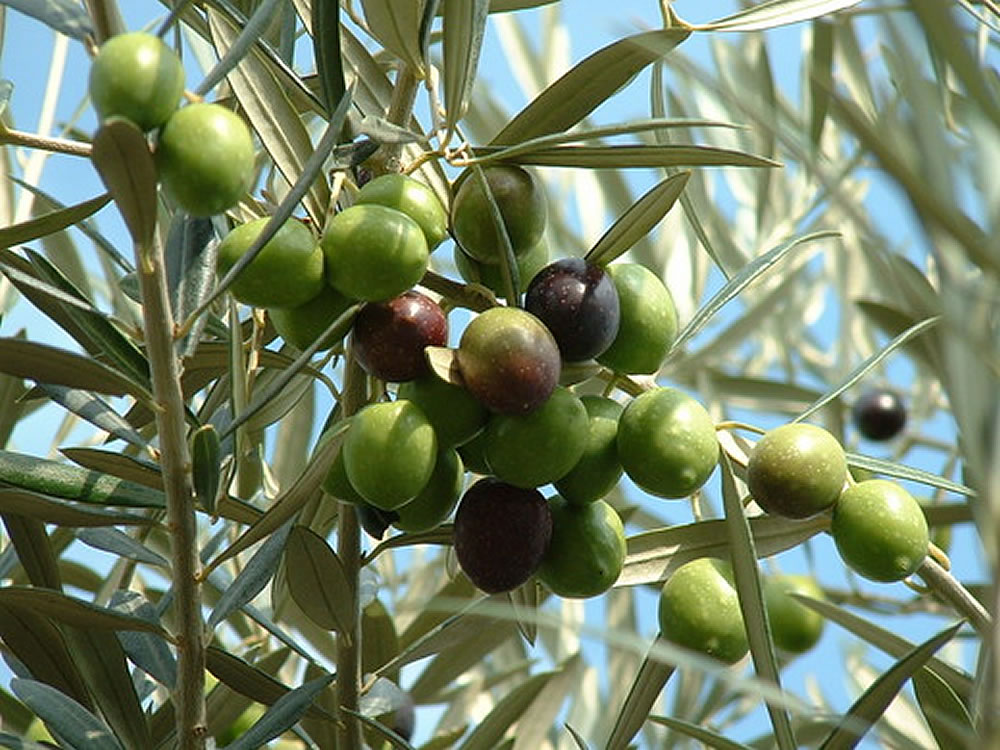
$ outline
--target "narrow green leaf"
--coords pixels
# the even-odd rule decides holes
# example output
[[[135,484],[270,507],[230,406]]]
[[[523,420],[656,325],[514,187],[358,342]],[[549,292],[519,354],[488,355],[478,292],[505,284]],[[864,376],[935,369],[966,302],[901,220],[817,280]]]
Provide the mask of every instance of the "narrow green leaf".
[[[809,20],[857,5],[861,0],[771,0],[753,6],[727,17],[705,24],[695,25],[697,31],[758,31]]]
[[[275,12],[281,0],[262,0],[255,8],[253,14],[246,21],[238,35],[228,41],[224,53],[214,67],[207,72],[195,90],[196,94],[203,96],[207,94],[244,60],[250,55],[259,38],[265,33],[273,22]]]
[[[0,747],[6,748],[10,750],[51,750],[51,746],[47,744],[44,745],[27,739],[4,732],[0,732]]]
[[[104,505],[116,505],[136,507],[163,507],[165,503],[163,493],[141,485],[98,472],[84,469],[67,464],[18,453],[0,450],[0,481],[12,486],[57,497]]]
[[[49,384],[40,383],[39,387],[51,400],[112,436],[139,448],[145,448],[149,442],[141,435],[105,401],[97,395],[84,390]]]
[[[94,242],[95,246],[121,269],[126,272],[134,270],[133,266],[99,230],[92,219],[88,218],[82,220],[74,226]],[[9,180],[33,194],[54,210],[65,209],[66,205],[49,193],[34,185],[13,175],[7,175]]]
[[[770,626],[763,598],[761,577],[757,564],[758,555],[748,520],[745,514],[728,455],[721,450],[720,462],[726,530],[730,545],[730,554],[740,607],[747,632],[751,656],[757,676],[781,689],[780,675]],[[788,713],[784,706],[774,705],[768,702],[766,706],[780,750],[794,750],[797,746]]]
[[[362,0],[361,4],[370,31],[382,46],[400,60],[411,66],[419,77],[425,76],[425,68],[419,38],[423,7],[423,2],[419,0],[408,0],[404,2],[397,0]]]
[[[744,266],[739,273],[734,276],[706,303],[700,307],[698,311],[679,334],[672,347],[668,360],[682,349],[682,345],[703,329],[724,305],[736,297],[748,286],[770,270],[786,256],[799,246],[818,240],[836,237],[840,234],[833,231],[821,231],[790,240],[769,250]]]
[[[66,624],[62,627],[71,656],[82,674],[101,713],[119,739],[129,748],[143,748],[151,746],[150,732],[145,714],[140,704],[122,646],[113,630],[104,630],[87,624],[88,617],[71,626]],[[164,632],[157,624],[108,610],[101,610],[133,623],[141,623],[144,630]]]
[[[137,126],[124,118],[111,118],[103,123],[94,134],[91,159],[101,178],[117,205],[135,245],[142,248],[148,247],[156,227],[157,211],[157,171],[145,136]]]
[[[156,523],[153,519],[133,514],[118,512],[60,500],[24,490],[9,488],[0,488],[0,514],[14,514],[32,518],[42,522],[71,527],[95,527],[121,525],[150,525]]]
[[[965,496],[973,497],[977,496],[975,490],[969,487],[947,479],[936,474],[898,463],[879,459],[854,453],[847,452],[847,462],[850,467],[862,468],[877,473],[908,480]]]
[[[88,35],[92,35],[94,32],[89,15],[84,8],[71,0],[3,0],[2,5],[10,7],[40,21],[54,30],[78,41],[85,41]]]
[[[494,750],[512,725],[518,722],[524,713],[553,676],[553,671],[532,676],[505,695],[478,725],[461,746],[461,750]]]
[[[251,601],[260,593],[275,574],[291,528],[291,523],[287,521],[285,526],[272,534],[261,546],[242,569],[231,584],[225,588],[221,597],[207,620],[206,627],[212,629],[222,622],[232,613]]]
[[[225,747],[229,750],[256,750],[295,725],[306,713],[321,692],[327,689],[334,679],[334,675],[330,674],[307,682],[279,698],[265,713],[261,718],[233,743]]]
[[[870,300],[855,300],[855,304],[865,317],[879,329],[891,336],[897,336],[921,322],[918,318],[893,306]],[[942,354],[937,342],[934,338],[929,337],[911,343],[906,348],[907,354],[911,355],[932,372],[941,372],[940,366]]]
[[[292,597],[305,614],[320,627],[344,633],[349,636],[353,628],[354,619],[351,614],[354,594],[339,557],[324,539],[307,527],[298,525],[292,528],[285,549],[287,564],[294,574],[289,576],[288,583]]]
[[[122,531],[112,528],[85,528],[77,532],[77,538],[88,546],[109,552],[117,556],[160,567],[169,571],[170,563],[164,558]]]
[[[691,175],[691,172],[680,172],[665,179],[652,188],[623,213],[588,252],[584,257],[594,264],[607,265],[629,250],[638,240],[650,232],[666,215],[681,195]]]
[[[58,591],[40,588],[20,586],[0,586],[0,608],[26,608],[51,618],[57,622],[80,628],[95,630],[134,630],[154,633],[164,638],[169,636],[161,626],[71,597]]]
[[[0,338],[0,371],[37,382],[54,384],[112,395],[130,395],[142,400],[150,400],[150,395],[143,387],[122,373],[91,358],[44,344],[11,338]]]
[[[811,405],[793,420],[797,422],[805,420],[841,395],[858,382],[869,372],[893,352],[914,338],[941,322],[941,316],[936,316],[919,322],[912,326],[889,342],[882,350],[869,357],[851,372],[842,382]]]
[[[49,685],[90,709],[93,705],[82,676],[71,658],[62,632],[47,618],[27,607],[10,606],[0,608],[0,634],[5,646],[30,672],[32,677]]]
[[[190,216],[185,212],[177,212],[172,218],[164,250],[167,282],[174,320],[183,321],[197,310],[213,292],[216,276],[216,254],[215,232],[212,218]],[[184,357],[194,353],[208,319],[207,315],[200,317],[177,345],[178,356]]]
[[[517,727],[515,742],[512,750],[533,750],[542,746],[567,697],[574,694],[579,688],[579,682],[583,665],[581,655],[577,653],[567,659],[556,669],[554,674],[523,713]]]
[[[443,0],[443,38],[442,45],[443,57],[444,97],[446,109],[444,128],[450,134],[465,113],[475,78],[484,37],[489,10],[489,0]]]
[[[298,179],[275,209],[257,237],[248,249],[219,282],[213,293],[204,300],[192,316],[205,312],[229,287],[236,278],[253,260],[292,214],[300,200],[305,197],[314,181],[325,182],[321,174],[326,160],[337,141],[351,103],[354,90],[353,86],[341,99],[315,149],[311,153]],[[319,344],[326,339],[325,335],[319,337],[307,351],[309,357],[318,350]],[[328,331],[336,327],[337,323],[333,323]],[[323,226],[322,220],[317,226]]]
[[[825,20],[815,20],[812,25],[812,46],[808,64],[809,90],[809,127],[810,139],[815,148],[819,146],[829,110],[830,98],[829,92],[832,88],[832,74],[834,50],[834,24]]]
[[[196,500],[210,513],[214,512],[216,498],[220,487],[221,455],[220,439],[213,425],[209,424],[201,427],[190,436],[193,486]]]
[[[931,670],[925,668],[913,675],[913,686],[920,709],[941,748],[975,748],[976,732],[970,714],[963,703],[945,681]]]
[[[63,230],[78,223],[97,212],[110,201],[111,196],[107,193],[72,206],[50,212],[32,219],[0,229],[0,249],[31,241]]]
[[[894,633],[886,630],[851,612],[826,601],[817,600],[797,594],[792,594],[797,600],[893,657],[900,658],[914,649],[914,644]],[[972,694],[973,682],[971,676],[942,660],[932,657],[926,667],[944,680],[964,701],[968,702]]]
[[[115,451],[95,448],[77,447],[73,448],[61,448],[60,452],[69,459],[80,466],[154,489],[159,490],[163,487],[162,476],[158,466],[152,462],[123,454]]]
[[[564,724],[565,728],[569,734],[570,734],[577,746],[578,750],[590,750],[590,749],[583,737],[571,726],[568,724]]]
[[[624,702],[618,711],[609,739],[605,746],[606,750],[624,750],[646,720],[655,702],[675,670],[675,666],[654,658],[647,652],[638,670]],[[665,642],[661,637],[657,635],[657,641]]]
[[[293,186],[305,172],[306,165],[315,150],[301,118],[289,101],[286,91],[275,78],[264,59],[253,49],[228,73],[227,78],[236,96],[267,151],[288,183]],[[308,182],[303,204],[316,227],[324,226],[326,210],[330,200],[330,192],[325,180],[312,175]],[[224,53],[237,39],[238,30],[232,22],[214,9],[208,9],[209,25],[216,48]]]
[[[140,668],[167,688],[173,688],[176,681],[177,669],[176,660],[165,641],[153,634],[133,631],[118,631],[117,637],[129,659]],[[137,592],[126,590],[115,590],[109,603],[113,609],[157,625],[159,619],[155,607],[147,599]]]
[[[5,265],[13,265],[8,275],[22,293],[66,331],[89,353],[113,365],[147,388],[150,381],[148,362],[143,352],[117,328],[107,315],[97,310],[80,289],[64,274],[43,256],[29,249],[27,254],[30,265],[12,253],[0,253]],[[14,270],[20,271],[33,280],[20,283],[14,277]],[[50,297],[52,304],[43,305]]]
[[[56,554],[43,523],[34,518],[15,515],[4,515],[2,520],[20,563],[30,582],[35,586],[58,590],[62,587],[60,572]]]
[[[842,718],[837,727],[820,746],[822,750],[849,750],[857,745],[874,722],[880,718],[907,681],[946,643],[952,639],[964,623],[959,622],[926,641],[898,661],[870,685]]]
[[[751,750],[750,746],[735,741],[701,726],[679,719],[667,716],[660,716],[650,715],[648,721],[668,727],[678,732],[701,742],[706,746],[720,750]]]
[[[548,87],[514,117],[492,140],[492,144],[516,144],[529,138],[567,130],[579,122],[626,84],[641,70],[664,55],[687,38],[691,32],[687,29],[678,28],[646,32],[623,38],[590,55]]]
[[[688,167],[721,166],[760,167],[778,167],[782,165],[770,159],[739,151],[709,146],[670,144],[666,145],[614,145],[598,146],[568,145],[549,147],[519,153],[516,157],[504,161],[526,165],[596,169]],[[477,156],[487,156],[498,151],[496,146],[474,147]]]
[[[50,686],[34,680],[15,678],[11,682],[11,689],[18,698],[32,709],[45,723],[54,736],[73,748],[88,748],[88,750],[123,750],[122,746],[104,723],[77,702]]]
[[[334,110],[346,91],[343,67],[340,36],[340,2],[319,2],[312,6],[312,25],[311,29],[315,64],[323,102],[328,114]]]
[[[622,572],[615,586],[661,583],[679,566],[691,560],[707,556],[725,559],[729,556],[729,545],[725,535],[725,520],[714,519],[645,532],[628,538],[626,558]],[[767,557],[796,546],[827,528],[828,520],[818,517],[802,521],[778,518],[765,515],[748,519],[757,554],[761,557]]]
[[[206,650],[206,665],[210,673],[231,689],[269,707],[289,693],[290,689],[261,668],[265,664],[254,666],[216,646],[209,646]],[[310,718],[332,721],[333,717],[320,707],[314,706],[309,708],[306,714]]]

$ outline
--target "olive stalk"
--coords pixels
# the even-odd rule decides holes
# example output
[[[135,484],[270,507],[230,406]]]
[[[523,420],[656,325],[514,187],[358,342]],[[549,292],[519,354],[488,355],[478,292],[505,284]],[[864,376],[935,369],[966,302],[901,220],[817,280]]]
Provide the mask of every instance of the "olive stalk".
[[[185,424],[185,405],[180,383],[180,370],[174,347],[173,331],[174,323],[169,299],[162,246],[154,240],[147,247],[136,247],[145,333],[146,351],[150,367],[155,406],[155,418],[159,439],[160,465],[166,499],[168,528],[171,540],[171,564],[177,620],[178,672],[173,698],[176,711],[177,747],[183,750],[204,750],[206,732],[204,627],[201,614],[202,594],[200,585],[196,519]]]
[[[90,158],[91,153],[91,145],[67,139],[47,137],[32,133],[0,127],[0,145],[13,145],[42,150],[54,153],[59,153]]]
[[[993,619],[986,609],[957,579],[932,557],[928,556],[921,565],[917,572],[932,591],[946,601],[961,615],[967,619],[984,640],[988,640],[993,626]]]
[[[337,747],[343,750],[359,750],[362,746],[361,726],[355,714],[358,710],[359,690],[361,675],[361,617],[359,595],[359,579],[362,562],[360,543],[360,528],[355,507],[351,503],[341,502],[338,515],[338,553],[346,580],[350,583],[350,601],[346,609],[351,619],[337,639],[336,653],[337,675],[336,682],[337,704],[339,711],[337,729]],[[343,394],[340,402],[344,418],[350,417],[366,403],[366,377],[350,346],[346,357]]]

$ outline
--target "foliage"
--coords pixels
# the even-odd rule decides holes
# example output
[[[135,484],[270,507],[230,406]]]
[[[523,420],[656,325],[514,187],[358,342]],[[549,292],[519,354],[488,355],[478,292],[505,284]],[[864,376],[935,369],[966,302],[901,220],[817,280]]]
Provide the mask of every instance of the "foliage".
[[[10,114],[42,60],[17,61],[0,87],[0,313],[5,326],[0,342],[0,645],[13,677],[0,690],[0,747],[199,747],[224,736],[231,747],[412,748],[387,719],[413,698],[422,748],[671,747],[698,741],[717,747],[854,747],[864,736],[891,747],[1000,747],[1000,661],[993,658],[1000,517],[1000,322],[997,167],[1000,156],[1000,93],[993,68],[999,12],[992,1],[769,0],[709,23],[688,23],[662,0],[659,28],[630,31],[600,49],[560,52],[578,4],[542,0],[164,1],[143,22],[184,53],[191,94],[235,109],[254,131],[257,185],[223,216],[190,217],[159,190],[149,139],[129,123],[111,122],[91,134],[70,122],[23,130]],[[405,170],[448,205],[455,176],[484,180],[482,166],[498,162],[532,167],[549,197],[548,244],[560,255],[640,263],[667,282],[682,323],[673,348],[655,375],[626,377],[589,362],[562,369],[578,392],[628,397],[668,383],[698,396],[713,418],[722,450],[715,480],[683,502],[655,499],[622,482],[604,498],[628,522],[623,573],[597,610],[555,596],[534,579],[509,594],[482,595],[455,566],[451,525],[369,541],[353,509],[321,490],[354,414],[388,388],[361,372],[344,335],[358,307],[348,306],[304,352],[278,337],[265,312],[238,305],[226,290],[293,213],[320,231],[370,175]],[[934,552],[917,571],[925,585],[878,587],[826,569],[828,514],[800,521],[764,515],[746,499],[746,466],[755,431],[802,418],[821,423],[844,445],[851,472],[901,478],[922,502],[935,539],[952,528],[981,548],[990,585],[975,586],[968,549],[952,575]],[[751,655],[731,668],[673,645],[655,635],[655,592],[680,565],[706,555],[730,559]],[[773,646],[761,577],[782,564],[815,572],[829,601],[801,597],[845,643],[836,670],[855,690],[847,704],[828,698],[829,662],[800,690]],[[3,0],[0,22],[19,12],[87,53],[126,26],[115,0]],[[459,318],[520,297],[510,238],[499,267],[503,295],[460,280],[447,252],[437,251],[420,283]],[[886,449],[861,440],[848,418],[859,389],[892,380],[910,405],[907,429]],[[41,188],[50,159],[92,161],[94,195],[75,203]],[[256,219],[267,224],[239,263],[216,283],[215,248],[231,225]],[[66,346],[7,322],[29,308]],[[428,360],[444,379],[456,377],[450,351],[435,347]],[[610,115],[630,95],[649,103],[638,120]],[[47,431],[59,460],[18,446]],[[487,40],[499,42],[509,67],[486,70]],[[882,214],[894,201],[904,205],[906,237]],[[514,80],[526,104],[500,95]],[[51,78],[42,100],[58,97],[60,81]],[[976,648],[977,659],[961,658],[959,640]]]

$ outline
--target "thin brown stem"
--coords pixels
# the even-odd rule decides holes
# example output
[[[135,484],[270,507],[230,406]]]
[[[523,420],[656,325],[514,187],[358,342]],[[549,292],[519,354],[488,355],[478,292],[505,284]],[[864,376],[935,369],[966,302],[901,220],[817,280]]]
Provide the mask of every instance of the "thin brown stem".
[[[185,413],[178,361],[173,346],[173,318],[169,302],[162,247],[155,242],[151,248],[137,248],[137,261],[141,291],[146,344],[155,401],[155,414],[160,451],[160,465],[167,505],[167,523],[171,541],[171,562],[177,620],[178,672],[173,699],[175,705],[178,747],[184,750],[204,750],[207,731],[204,694],[205,678],[205,653],[202,618],[196,519],[186,436]]]
[[[52,152],[84,157],[89,158],[92,150],[90,144],[59,138],[48,137],[7,128],[0,128],[0,145],[15,145]]]

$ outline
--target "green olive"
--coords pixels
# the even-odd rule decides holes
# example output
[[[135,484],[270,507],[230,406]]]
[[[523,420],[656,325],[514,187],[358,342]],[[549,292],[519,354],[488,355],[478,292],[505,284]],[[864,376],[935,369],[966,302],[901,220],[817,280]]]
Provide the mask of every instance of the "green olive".
[[[428,265],[428,248],[424,234],[419,225],[403,212],[377,204],[356,204],[338,213],[329,221],[321,239],[321,245],[325,254],[328,282],[347,297],[368,301],[381,301],[396,297],[414,286],[422,277]]]
[[[617,484],[623,472],[617,449],[618,422],[623,407],[612,399],[591,395],[580,397],[588,416],[587,439],[583,454],[571,471],[554,483],[557,490],[571,504],[586,504],[602,498]]]
[[[503,481],[518,487],[528,488],[541,486],[561,478],[578,462],[586,446],[588,427],[587,412],[581,400],[567,388],[557,387],[546,401],[537,409],[526,415],[494,415],[487,424],[485,431],[486,448],[485,455],[486,461],[496,476]]]
[[[718,461],[719,449],[713,421],[702,405],[676,388],[661,387],[647,391],[634,399],[626,406],[619,420],[617,439],[618,456],[627,475],[640,487],[650,493],[664,498],[680,498],[689,496],[707,481]]]
[[[448,221],[446,211],[431,188],[414,178],[402,174],[394,173],[379,176],[365,184],[359,192],[355,202],[359,204],[377,204],[398,210],[405,214],[419,225],[424,234],[429,251],[433,251],[447,236],[447,227]]]
[[[397,392],[399,397],[410,400],[422,409],[434,427],[440,447],[463,445],[482,431],[489,417],[487,409],[464,388],[445,381],[432,374],[402,383]]]
[[[559,596],[570,598],[588,598],[606,592],[619,577],[624,563],[626,548],[623,524],[616,511],[606,502],[599,500],[580,506],[571,504],[556,494],[549,501],[552,517],[552,536],[548,550],[537,573],[538,578]]]
[[[613,280],[618,293],[620,317],[618,332],[610,347],[597,357],[598,362],[617,372],[632,374],[651,374],[657,371],[676,337],[678,329],[677,313],[670,293],[659,277],[640,264],[630,263],[609,264],[606,270]]]
[[[432,474],[426,485],[414,499],[397,508],[398,519],[393,522],[394,527],[407,532],[420,532],[435,528],[445,521],[456,507],[463,488],[464,468],[460,457],[453,448],[446,448],[439,452]]]
[[[843,491],[834,507],[831,532],[841,557],[852,570],[869,579],[881,582],[899,581],[915,573],[926,557],[929,545],[929,530],[923,511],[918,502],[901,486],[891,481],[875,479],[859,483]]]
[[[515,256],[528,252],[540,241],[547,221],[547,204],[543,189],[531,173],[516,165],[501,164],[484,167],[483,173],[493,199],[500,213]],[[451,209],[451,224],[456,241],[471,258],[484,263],[498,264],[503,242],[481,179],[470,170],[459,176]]]
[[[801,654],[812,648],[820,640],[825,621],[822,615],[794,599],[790,594],[800,594],[814,599],[825,600],[825,595],[814,579],[808,576],[786,574],[767,577],[763,583],[763,594],[775,646],[788,654]]]
[[[344,464],[349,482],[367,502],[382,510],[394,510],[417,496],[431,477],[437,458],[437,443],[433,428],[421,410],[414,404],[406,400],[369,404],[354,416],[343,443]]]
[[[847,470],[845,454],[837,440],[826,430],[817,426],[803,423],[794,423],[781,426],[770,431],[759,440],[750,453],[747,469],[747,482],[750,493],[759,506],[769,513],[792,518],[807,518],[829,508],[839,497],[846,478]]]
[[[185,211],[194,216],[210,216],[231,209],[252,188],[255,172],[253,140],[244,121],[231,111],[217,104],[195,103],[183,107],[170,116],[160,132],[156,153],[156,162],[161,180],[167,192]]]
[[[244,268],[231,285],[230,290],[236,299],[246,304],[258,307],[295,307],[306,304],[319,295],[325,285],[323,255],[311,231],[300,221],[293,218],[285,222],[265,245],[249,265]],[[248,251],[269,221],[267,216],[237,226],[218,245],[217,268],[220,277],[224,276]]]
[[[184,90],[185,78],[184,68],[177,54],[157,36],[142,32],[129,32],[113,36],[102,45],[91,66],[89,78],[89,94],[102,121],[114,116],[126,117],[144,131],[151,130],[164,124],[177,108]]]
[[[732,569],[728,563],[712,558],[701,558],[686,563],[673,572],[664,585],[660,595],[658,613],[659,624],[663,637],[672,642],[690,649],[716,658],[726,663],[733,664],[745,656],[749,648],[742,614],[737,593],[734,587]]]

